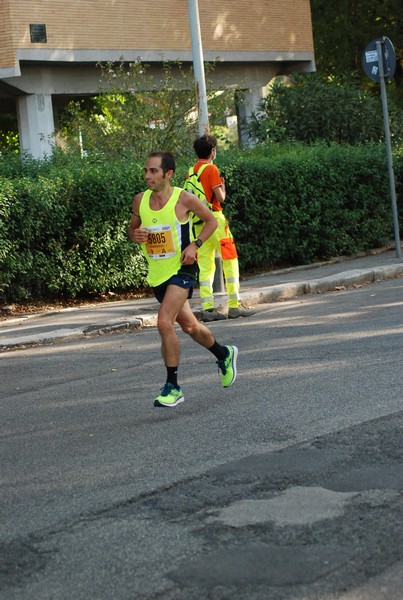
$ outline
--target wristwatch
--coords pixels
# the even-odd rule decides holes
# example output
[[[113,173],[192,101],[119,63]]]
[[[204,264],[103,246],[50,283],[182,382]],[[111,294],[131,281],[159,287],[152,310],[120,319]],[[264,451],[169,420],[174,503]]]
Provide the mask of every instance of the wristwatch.
[[[195,240],[195,246],[196,244],[197,248],[200,248],[202,246],[203,242],[202,240],[198,239]]]

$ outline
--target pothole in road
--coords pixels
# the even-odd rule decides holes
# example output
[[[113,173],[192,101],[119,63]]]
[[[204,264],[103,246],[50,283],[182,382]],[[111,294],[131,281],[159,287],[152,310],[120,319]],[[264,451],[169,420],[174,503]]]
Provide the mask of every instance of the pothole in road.
[[[336,492],[320,487],[305,487],[300,486],[289,488],[283,493],[273,498],[265,499],[249,499],[236,501],[227,507],[220,509],[218,515],[208,517],[208,523],[219,522],[232,527],[242,527],[272,521],[281,526],[292,525],[305,525],[314,523],[321,520],[335,518],[343,514],[346,503],[355,496],[357,492]],[[217,514],[217,509],[209,511]]]

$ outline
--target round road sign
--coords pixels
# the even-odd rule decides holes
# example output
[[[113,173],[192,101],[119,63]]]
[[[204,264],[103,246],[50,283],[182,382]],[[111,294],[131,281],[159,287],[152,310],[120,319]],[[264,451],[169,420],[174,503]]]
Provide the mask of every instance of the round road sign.
[[[396,64],[396,57],[394,48],[389,38],[384,36],[375,39],[368,44],[363,54],[362,61],[364,70],[367,76],[379,83],[380,81],[380,70],[378,52],[378,46],[377,42],[381,42],[383,62],[383,68],[385,81],[389,81],[394,75]]]

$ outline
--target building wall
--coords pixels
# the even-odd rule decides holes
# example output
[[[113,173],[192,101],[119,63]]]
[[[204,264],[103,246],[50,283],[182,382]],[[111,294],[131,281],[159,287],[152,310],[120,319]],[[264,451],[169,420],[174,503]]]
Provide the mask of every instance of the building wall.
[[[101,72],[98,63],[141,60],[150,65],[150,82],[160,80],[164,61],[179,60],[187,69],[193,66],[188,0],[0,0],[0,113],[9,111],[10,99],[16,110],[22,151],[38,158],[51,153],[57,121],[57,113],[70,99],[99,93]],[[247,98],[239,109],[239,119],[246,119],[254,109],[266,85],[273,77],[294,72],[309,72],[315,69],[310,7],[310,0],[219,0],[200,0],[198,4],[200,20],[204,61],[216,63],[208,84],[217,90],[230,85],[247,91]],[[30,25],[46,25],[46,43],[32,42]]]
[[[33,50],[44,49],[86,50],[93,49],[102,50],[113,49],[123,51],[127,49],[171,51],[191,49],[187,0],[1,0],[0,69],[17,65],[17,49]],[[203,0],[198,3],[204,49],[216,52],[241,51],[249,52],[272,51],[313,52],[310,6],[309,0],[255,0],[249,3],[244,0],[222,0],[218,3],[211,0]],[[47,44],[31,43],[29,24],[46,24]]]
[[[0,3],[0,66],[14,66],[15,62],[15,49],[9,12],[11,2],[10,0],[6,0]]]

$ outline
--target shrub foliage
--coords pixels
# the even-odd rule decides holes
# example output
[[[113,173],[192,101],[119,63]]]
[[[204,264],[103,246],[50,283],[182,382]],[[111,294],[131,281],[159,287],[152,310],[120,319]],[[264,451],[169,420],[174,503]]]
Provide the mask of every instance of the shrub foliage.
[[[51,161],[20,166],[0,160],[0,295],[4,300],[17,302],[26,299],[38,299],[86,297],[109,291],[133,291],[146,285],[146,267],[138,246],[128,242],[127,233],[133,195],[145,188],[142,172],[144,166],[131,158],[108,161],[91,157],[82,160],[56,156]],[[237,243],[241,270],[269,268],[286,264],[306,264],[315,260],[369,250],[393,239],[393,224],[385,149],[383,145],[360,147],[280,145],[273,144],[258,150],[220,154],[219,166],[226,180],[228,195],[226,210]],[[396,189],[400,203],[403,191],[403,156],[395,154]],[[173,181],[174,185],[182,185],[187,164],[180,164]]]
[[[384,139],[384,125],[382,117],[380,96],[379,91],[371,93],[362,88],[357,79],[352,76],[340,76],[332,78],[325,78],[318,74],[298,74],[289,77],[286,84],[280,79],[274,80],[269,94],[262,99],[259,108],[244,127],[250,138],[256,143],[271,141],[281,142],[294,141],[310,144],[318,141],[343,144],[378,143]],[[389,115],[391,139],[396,144],[401,143],[403,132],[403,112],[389,99]]]
[[[350,255],[382,245],[393,237],[393,225],[385,148],[379,146],[370,148],[358,147],[295,146],[289,153],[277,154],[252,153],[237,161],[222,165],[229,197],[226,210],[239,251],[243,268],[265,268],[283,264],[306,264],[317,260],[342,255]],[[399,179],[402,180],[402,163],[400,159]]]
[[[0,229],[0,293],[9,300],[16,301],[28,298],[74,297],[91,295],[110,290],[121,291],[130,288],[138,288],[144,286],[146,271],[144,261],[137,248],[130,243],[127,237],[127,231],[133,194],[142,189],[142,167],[127,161],[108,163],[89,160],[81,161],[70,160],[68,165],[38,165],[36,174],[31,171],[29,176],[14,178],[0,178],[0,210],[4,220]]]

